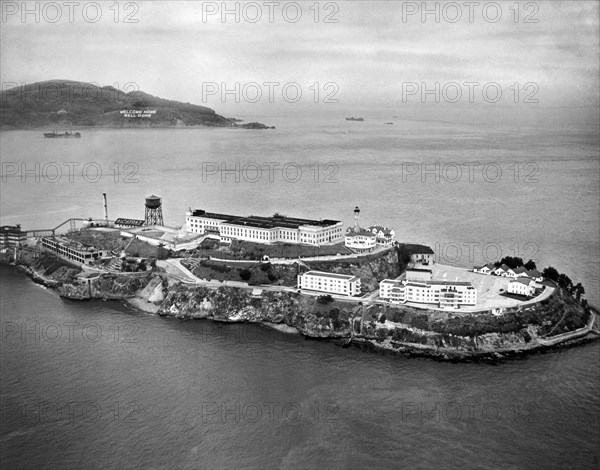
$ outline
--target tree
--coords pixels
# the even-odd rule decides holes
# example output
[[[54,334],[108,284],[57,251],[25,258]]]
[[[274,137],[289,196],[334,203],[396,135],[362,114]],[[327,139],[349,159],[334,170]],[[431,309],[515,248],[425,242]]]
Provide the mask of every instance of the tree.
[[[503,258],[499,262],[498,266],[505,264],[510,268],[513,269],[518,267],[523,266],[523,262],[522,258],[518,257],[515,257],[507,256]]]
[[[558,277],[557,281],[560,287],[570,290],[572,283],[571,279],[566,275],[561,273]]]
[[[247,269],[244,269],[240,271],[240,278],[245,281],[247,281],[251,279],[252,273],[251,271]]]
[[[558,281],[559,275],[558,271],[554,268],[550,266],[545,268],[542,273],[543,277],[552,280],[556,282]]]
[[[527,270],[531,270],[536,269],[536,263],[532,260],[530,259],[524,266]]]
[[[327,294],[328,295],[324,295],[318,296],[317,301],[322,304],[326,304],[332,302],[334,300],[331,295]]]
[[[581,283],[576,284],[573,289],[574,291],[575,297],[578,302],[581,300],[581,297],[584,293],[585,295],[585,290]]]
[[[377,341],[380,342],[382,342],[388,335],[387,329],[383,328],[380,328],[376,330]]]
[[[380,323],[384,324],[386,322],[386,318],[385,314],[382,314],[379,320]]]
[[[261,271],[266,272],[271,268],[271,264],[269,263],[262,263],[264,264],[260,264],[260,267]]]

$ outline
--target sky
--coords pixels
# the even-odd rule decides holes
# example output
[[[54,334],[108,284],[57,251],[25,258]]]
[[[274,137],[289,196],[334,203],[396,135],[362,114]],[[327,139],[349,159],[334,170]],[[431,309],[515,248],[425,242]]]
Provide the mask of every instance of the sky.
[[[559,109],[562,115],[596,119],[599,101],[599,1],[479,2],[471,7],[465,2],[336,1],[319,2],[311,1],[290,2],[144,2],[77,2],[70,19],[67,2],[2,2],[0,73],[3,87],[52,79],[67,79],[123,87],[127,83],[153,95],[208,106],[225,115],[333,114],[343,112],[398,114],[403,117],[417,113],[491,113],[509,116],[548,114],[548,110]]]

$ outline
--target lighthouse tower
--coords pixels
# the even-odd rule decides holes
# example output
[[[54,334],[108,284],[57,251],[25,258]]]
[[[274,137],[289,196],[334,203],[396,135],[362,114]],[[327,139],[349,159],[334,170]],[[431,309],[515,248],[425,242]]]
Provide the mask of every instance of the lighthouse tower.
[[[354,210],[354,231],[356,232],[360,230],[359,225],[359,218],[360,210],[358,206],[356,206]]]

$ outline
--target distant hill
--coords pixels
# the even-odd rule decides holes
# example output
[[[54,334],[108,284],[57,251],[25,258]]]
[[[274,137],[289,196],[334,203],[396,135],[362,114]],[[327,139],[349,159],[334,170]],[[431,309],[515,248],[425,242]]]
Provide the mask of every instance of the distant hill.
[[[1,130],[47,127],[84,126],[115,127],[180,127],[195,126],[238,127],[234,121],[216,114],[214,110],[206,107],[159,98],[141,91],[125,93],[110,86],[99,87],[88,83],[66,80],[38,82],[0,92],[0,126]]]

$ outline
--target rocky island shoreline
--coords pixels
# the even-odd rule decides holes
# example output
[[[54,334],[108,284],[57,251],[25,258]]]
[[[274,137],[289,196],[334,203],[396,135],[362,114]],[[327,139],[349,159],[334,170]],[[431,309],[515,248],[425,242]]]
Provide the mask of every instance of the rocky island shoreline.
[[[525,309],[509,309],[501,315],[489,313],[468,314],[367,302],[353,302],[293,292],[256,291],[261,287],[204,286],[185,283],[159,268],[145,273],[88,273],[82,277],[79,269],[49,254],[32,259],[20,255],[17,260],[4,258],[37,282],[57,291],[61,297],[75,301],[96,300],[124,301],[138,310],[166,317],[206,320],[231,323],[255,323],[286,333],[302,334],[306,339],[335,341],[341,347],[356,347],[367,351],[453,362],[496,362],[583,344],[597,339],[600,334],[597,312],[589,306],[583,306],[563,289],[558,288],[553,296]],[[370,261],[368,266],[346,265],[345,270],[364,273],[366,269],[385,276],[396,270],[393,251],[385,257]]]

